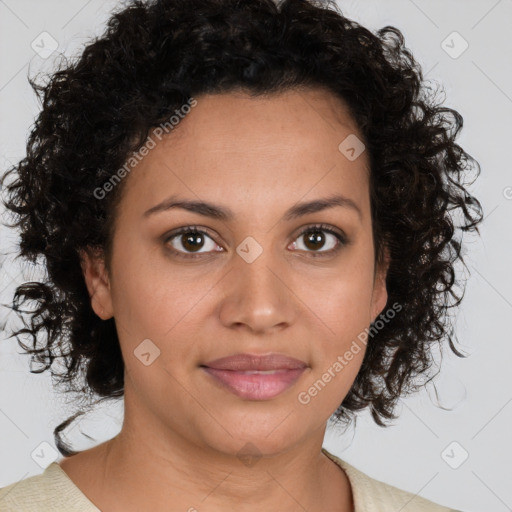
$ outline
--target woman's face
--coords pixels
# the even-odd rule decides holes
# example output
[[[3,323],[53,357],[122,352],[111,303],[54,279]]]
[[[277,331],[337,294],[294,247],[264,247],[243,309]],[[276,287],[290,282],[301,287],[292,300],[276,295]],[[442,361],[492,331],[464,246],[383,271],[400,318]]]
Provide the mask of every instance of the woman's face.
[[[152,134],[152,148],[129,174],[119,211],[113,245],[111,273],[105,281],[88,269],[86,276],[95,312],[104,319],[114,316],[125,364],[125,427],[156,443],[175,440],[233,455],[250,443],[262,454],[276,453],[323,434],[325,423],[346,396],[360,368],[366,346],[357,338],[384,308],[387,299],[384,273],[374,273],[367,156],[357,138],[359,131],[341,103],[330,94],[319,89],[253,99],[240,93],[196,97],[197,104],[172,132],[160,138]],[[237,373],[235,392],[202,367],[209,362],[238,354],[265,355],[275,352],[303,362],[303,370],[282,370],[273,375]],[[148,211],[169,200],[206,202],[232,214],[222,219],[203,206],[200,213],[178,207]],[[348,198],[344,205],[297,210],[295,215],[286,215],[300,205],[337,196]],[[321,228],[300,232],[319,223],[341,235],[343,241]],[[175,235],[175,230],[192,226],[201,232]]]

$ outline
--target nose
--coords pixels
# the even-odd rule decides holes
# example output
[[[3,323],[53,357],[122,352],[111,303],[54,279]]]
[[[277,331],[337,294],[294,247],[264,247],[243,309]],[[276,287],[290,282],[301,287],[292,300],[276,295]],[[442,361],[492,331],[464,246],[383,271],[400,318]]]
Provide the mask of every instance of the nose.
[[[229,328],[245,329],[254,333],[263,333],[281,330],[293,324],[297,314],[297,299],[294,295],[293,284],[289,282],[290,271],[286,269],[286,263],[273,256],[271,250],[263,250],[255,260],[246,259],[238,254],[234,256],[231,269],[224,282],[225,288],[219,314],[222,323]]]

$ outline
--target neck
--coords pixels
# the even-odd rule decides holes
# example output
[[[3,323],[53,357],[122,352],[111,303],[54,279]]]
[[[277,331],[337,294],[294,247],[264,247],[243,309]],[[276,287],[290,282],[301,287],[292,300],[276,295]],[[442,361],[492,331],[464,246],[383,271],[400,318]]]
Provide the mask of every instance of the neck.
[[[280,452],[277,446],[267,454],[256,453],[251,457],[250,445],[237,454],[218,450],[195,439],[187,438],[157,422],[148,424],[148,415],[133,415],[132,410],[125,400],[125,417],[121,432],[113,439],[61,462],[61,466],[75,483],[98,508],[107,512],[139,510],[166,511],[170,509],[194,512],[206,509],[210,512],[215,512],[235,509],[241,512],[252,512],[278,509],[283,512],[336,510],[350,512],[354,510],[350,484],[343,470],[321,452],[326,425],[323,425],[308,438]]]

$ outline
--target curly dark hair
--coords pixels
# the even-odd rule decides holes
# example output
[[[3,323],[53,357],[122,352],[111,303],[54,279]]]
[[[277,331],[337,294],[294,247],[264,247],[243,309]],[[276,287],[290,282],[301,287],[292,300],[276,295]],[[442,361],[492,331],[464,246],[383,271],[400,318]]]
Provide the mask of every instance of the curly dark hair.
[[[166,121],[186,101],[198,95],[240,91],[256,96],[306,88],[323,88],[345,101],[361,132],[370,162],[370,193],[375,262],[382,263],[384,246],[389,249],[390,261],[387,277],[388,304],[400,303],[402,311],[379,329],[371,330],[364,359],[352,387],[333,417],[342,423],[355,418],[354,412],[369,407],[373,418],[380,427],[398,416],[392,414],[400,396],[419,390],[418,378],[433,366],[432,345],[446,339],[456,356],[466,357],[455,348],[449,309],[459,304],[465,292],[454,270],[458,261],[464,263],[460,232],[476,231],[483,218],[481,203],[466,190],[480,172],[480,165],[454,141],[464,122],[459,112],[442,106],[437,89],[427,83],[400,30],[389,25],[374,33],[344,16],[335,2],[308,0],[133,0],[110,17],[105,32],[89,43],[78,57],[63,62],[45,84],[28,79],[43,106],[28,137],[26,157],[7,171],[2,180],[15,171],[18,176],[7,186],[5,203],[21,233],[18,255],[34,262],[43,256],[46,273],[44,282],[27,282],[17,287],[10,307],[23,319],[24,327],[11,333],[40,366],[34,373],[48,370],[71,390],[105,399],[124,395],[124,366],[114,319],[102,320],[93,312],[80,263],[79,250],[90,248],[103,250],[108,270],[117,210],[126,179],[102,200],[94,194],[146,141],[151,129]],[[53,430],[57,446],[64,456],[75,454],[60,439],[60,432],[76,417],[77,413]],[[51,364],[58,357],[65,362],[65,372],[59,373]],[[24,333],[32,338],[32,349],[19,339]],[[37,307],[25,312],[20,305],[33,301]],[[44,333],[45,345],[35,345]],[[80,377],[86,378],[81,388],[77,385]]]

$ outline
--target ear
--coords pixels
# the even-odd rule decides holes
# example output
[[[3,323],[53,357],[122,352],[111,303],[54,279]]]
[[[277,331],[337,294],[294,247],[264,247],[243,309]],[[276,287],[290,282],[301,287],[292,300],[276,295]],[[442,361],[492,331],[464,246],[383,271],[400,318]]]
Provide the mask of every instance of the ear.
[[[110,283],[107,270],[106,271],[104,253],[99,249],[88,248],[79,252],[81,266],[85,281],[91,301],[91,306],[94,311],[101,319],[106,320],[113,317],[113,310],[111,296]]]
[[[390,261],[390,257],[388,247],[384,246],[384,253],[383,262],[377,267],[374,280],[374,285],[372,294],[371,315],[370,321],[373,323],[384,309],[386,305],[388,298],[386,283],[386,279]]]

